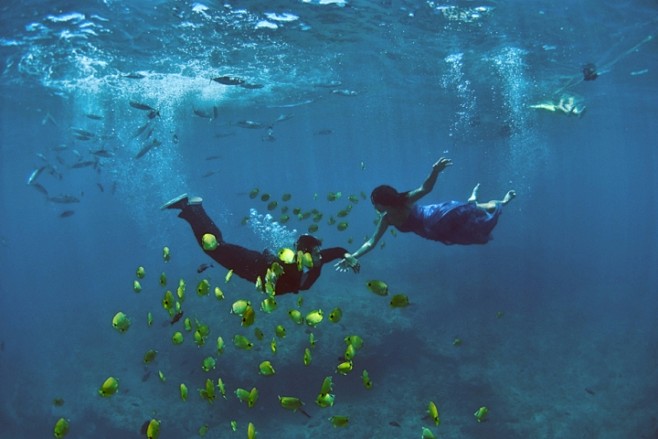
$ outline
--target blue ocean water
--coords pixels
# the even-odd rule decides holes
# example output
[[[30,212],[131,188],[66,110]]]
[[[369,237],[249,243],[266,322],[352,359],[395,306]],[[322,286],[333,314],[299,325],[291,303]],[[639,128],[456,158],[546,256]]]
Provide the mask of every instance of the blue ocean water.
[[[0,389],[0,438],[51,437],[58,418],[69,420],[68,437],[137,438],[145,420],[159,419],[161,438],[198,438],[200,426],[208,426],[206,437],[245,437],[251,421],[261,437],[419,437],[424,426],[440,438],[658,438],[655,397],[658,393],[658,248],[657,57],[655,1],[367,1],[329,0],[206,2],[162,1],[7,1],[0,6],[0,266]],[[514,188],[518,197],[505,207],[491,242],[482,246],[447,246],[409,234],[387,234],[377,249],[362,258],[360,274],[335,272],[329,265],[311,291],[278,297],[278,309],[269,315],[258,308],[263,297],[250,283],[235,277],[225,283],[226,269],[216,266],[197,274],[200,264],[211,262],[197,246],[187,225],[160,205],[183,192],[198,195],[228,241],[259,250],[284,246],[314,223],[325,245],[355,250],[375,229],[369,191],[383,182],[404,191],[418,187],[441,156],[454,160],[423,203],[466,199],[477,182],[482,199],[495,199]],[[198,347],[180,321],[173,326],[161,303],[166,289],[176,292],[180,278],[187,283],[183,315],[211,330],[205,345]],[[344,337],[355,334],[365,339],[347,376],[335,372],[345,349]],[[249,299],[257,310],[256,324],[246,328],[229,310],[236,299]],[[298,326],[287,317],[292,309],[325,311],[325,320],[316,327]],[[314,402],[325,377],[333,376],[335,405],[323,409]],[[207,379],[224,381],[227,394],[211,403],[199,397]],[[205,278],[224,291],[225,300],[196,295],[196,283]],[[235,389],[256,387],[260,397],[251,409],[234,396]],[[98,395],[99,386],[111,375],[119,379],[119,391],[108,399]],[[121,310],[132,320],[129,330],[121,335],[112,326],[112,317]],[[300,397],[305,413],[282,409],[277,396]],[[389,284],[389,297],[375,296],[365,285],[372,278]],[[389,307],[391,294],[407,293],[411,305],[400,309]],[[232,345],[235,333],[249,337],[256,346],[247,352]],[[140,294],[132,291],[138,265],[147,269]],[[435,401],[442,420],[438,426],[426,415],[429,401]],[[258,364],[270,359],[277,374],[260,376]],[[347,427],[333,428],[329,416],[350,416]],[[200,366],[207,355],[216,357],[216,369],[205,373]],[[179,347],[170,341],[174,330],[182,331],[186,340]],[[326,317],[338,306],[344,315],[337,324]],[[490,411],[481,423],[472,414],[483,405]],[[159,351],[153,364],[142,361],[149,348]],[[292,213],[294,208],[317,214],[302,220]],[[365,368],[374,384],[365,390],[361,376]],[[181,382],[190,389],[187,402],[179,397]],[[286,338],[274,336],[278,324],[286,326]],[[304,348],[311,349],[312,363],[303,365]],[[215,346],[219,335],[227,342],[223,354]],[[170,247],[171,261],[163,261],[162,247]]]

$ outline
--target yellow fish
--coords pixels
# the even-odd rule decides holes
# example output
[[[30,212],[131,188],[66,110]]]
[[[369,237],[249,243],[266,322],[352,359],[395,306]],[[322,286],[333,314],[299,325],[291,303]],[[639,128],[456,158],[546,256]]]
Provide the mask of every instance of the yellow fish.
[[[286,336],[286,332],[285,327],[284,327],[281,325],[277,325],[275,329],[275,331],[276,335],[280,338],[284,338]]]
[[[283,248],[278,252],[278,256],[281,261],[287,264],[291,264],[295,262],[296,252],[289,248]]]
[[[275,371],[271,363],[271,362],[267,360],[260,363],[259,368],[260,374],[266,376],[270,376],[275,374]]]
[[[237,334],[239,335],[235,335],[233,341],[235,346],[241,349],[249,350],[253,347],[253,343],[252,343],[244,336]]]
[[[369,290],[376,294],[382,296],[384,296],[388,295],[388,286],[385,282],[377,280],[371,280],[367,282],[367,286]]]
[[[221,377],[217,379],[217,388],[219,389],[220,393],[225,400],[226,398],[226,394],[225,385]]]
[[[242,319],[241,324],[244,327],[252,326],[255,321],[255,312],[253,308],[254,307],[248,306],[247,307],[242,315]]]
[[[148,364],[155,360],[155,359],[157,355],[157,351],[155,350],[150,350],[146,352],[144,356],[143,361],[146,364]]]
[[[271,297],[269,297],[264,299],[261,303],[261,310],[266,313],[270,313],[277,309],[277,303],[275,299]]]
[[[115,394],[118,390],[119,383],[116,378],[109,376],[104,382],[98,392],[101,396],[105,397],[109,397]]]
[[[349,421],[349,417],[347,416],[334,415],[329,418],[329,420],[334,427],[344,427],[348,425]]]
[[[433,432],[429,429],[425,427],[422,427],[422,434],[421,439],[436,439],[436,437]]]
[[[159,435],[160,423],[160,421],[152,418],[148,425],[146,435],[147,439],[158,439]]]
[[[247,439],[255,439],[257,433],[254,424],[251,422],[248,423],[247,434]]]
[[[396,308],[400,308],[408,306],[410,304],[409,299],[405,294],[397,294],[391,297],[390,306]]]
[[[162,300],[162,305],[164,309],[169,311],[173,309],[175,305],[175,299],[173,293],[169,290],[167,290]]]
[[[348,344],[346,348],[344,356],[346,360],[352,360],[356,354],[356,350],[352,344]]]
[[[367,371],[367,370],[364,369],[362,373],[362,381],[365,388],[369,390],[372,388],[373,384],[371,380]]]
[[[299,398],[287,396],[278,396],[280,403],[282,407],[289,410],[296,411],[301,408],[304,404]]]
[[[337,372],[343,375],[346,375],[353,370],[353,365],[352,361],[346,361],[339,364],[336,369]]]
[[[142,291],[142,287],[139,281],[138,280],[134,280],[133,285],[133,290],[137,293],[141,292]]]
[[[211,370],[215,369],[216,365],[216,360],[211,356],[207,356],[209,357],[204,358],[202,362],[202,368],[205,372],[209,372]]]
[[[54,427],[54,437],[58,438],[62,438],[68,433],[69,429],[69,422],[68,420],[64,418],[60,418],[56,423]]]
[[[233,274],[233,269],[230,269],[227,273],[225,277],[225,283],[228,283],[230,280]]]
[[[312,358],[311,353],[309,348],[305,348],[303,360],[305,366],[307,366],[311,364]]]
[[[214,402],[215,396],[215,389],[214,384],[212,380],[208,378],[205,383],[205,388],[203,389],[199,389],[200,394],[202,398],[206,400],[210,403]]]
[[[242,299],[236,301],[232,304],[231,313],[233,313],[242,316],[250,305],[250,302],[246,300]]]
[[[223,300],[225,298],[224,295],[223,291],[217,286],[214,290],[215,297],[219,300]]]
[[[247,403],[249,399],[249,394],[250,392],[243,388],[238,388],[235,390],[235,394],[238,399],[239,400],[244,403]]]
[[[291,309],[288,313],[288,314],[293,322],[297,324],[302,324],[304,319],[300,311],[296,309]]]
[[[323,319],[323,314],[322,310],[313,310],[306,315],[305,319],[308,326],[312,326],[313,327],[319,324]]]
[[[360,349],[363,345],[363,340],[360,336],[356,335],[352,335],[345,337],[344,342],[345,340],[345,343],[349,345],[349,344],[353,345],[356,350]]]
[[[249,393],[247,403],[248,407],[250,408],[254,407],[255,404],[258,399],[259,395],[258,391],[254,386]]]
[[[485,406],[481,406],[474,414],[478,423],[483,422],[485,421],[488,415],[489,409]]]
[[[216,238],[213,234],[207,233],[202,236],[202,246],[205,251],[211,251],[215,250],[218,246],[219,244]]]
[[[184,301],[185,296],[186,284],[184,280],[185,279],[179,279],[179,284],[177,288],[177,295],[180,301]]]
[[[210,283],[207,279],[203,279],[197,284],[197,288],[196,290],[198,295],[200,296],[204,296],[208,294],[209,294],[210,288]]]
[[[327,394],[332,392],[333,390],[333,380],[331,376],[327,376],[323,381],[323,383],[320,392],[322,394]]]
[[[332,323],[336,323],[340,321],[342,317],[342,310],[338,307],[337,307],[333,309],[329,315],[329,319]]]
[[[120,333],[125,333],[129,328],[131,323],[127,316],[122,312],[117,312],[113,318],[112,323],[113,327]]]
[[[171,254],[170,256],[170,251],[169,247],[165,246],[164,248],[163,246],[163,258],[164,262],[169,262],[170,260]]]
[[[187,400],[188,392],[187,386],[183,383],[181,383],[179,387],[180,391],[180,396],[183,401],[185,401]]]
[[[437,427],[440,423],[440,419],[438,409],[434,402],[430,401],[428,405],[428,409],[427,411],[430,416],[434,422]]]
[[[181,332],[177,331],[172,336],[172,343],[178,345],[183,343],[183,335]]]
[[[335,396],[334,394],[326,393],[322,393],[317,396],[316,400],[316,404],[321,407],[324,408],[333,406],[335,400]]]

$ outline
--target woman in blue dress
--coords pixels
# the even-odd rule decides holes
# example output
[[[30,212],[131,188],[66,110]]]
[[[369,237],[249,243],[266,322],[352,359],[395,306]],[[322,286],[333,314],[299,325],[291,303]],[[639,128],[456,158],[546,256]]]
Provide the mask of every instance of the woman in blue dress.
[[[502,200],[493,200],[483,203],[479,202],[478,197],[479,183],[475,186],[467,202],[449,201],[437,204],[425,205],[415,204],[419,199],[431,192],[440,173],[453,163],[450,159],[440,158],[433,166],[430,174],[421,186],[414,190],[400,193],[390,186],[385,185],[379,186],[372,191],[371,200],[380,217],[373,236],[354,252],[345,254],[343,259],[335,264],[337,270],[344,271],[351,269],[357,271],[359,267],[358,259],[375,247],[390,225],[402,232],[412,232],[424,238],[441,242],[448,245],[457,244],[465,245],[472,244],[484,244],[492,239],[491,233],[496,225],[503,206],[509,203],[517,194],[512,190],[508,191]]]

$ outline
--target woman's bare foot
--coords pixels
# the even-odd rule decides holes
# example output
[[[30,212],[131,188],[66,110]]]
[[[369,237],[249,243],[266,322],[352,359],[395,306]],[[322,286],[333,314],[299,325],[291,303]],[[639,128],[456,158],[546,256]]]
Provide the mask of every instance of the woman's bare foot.
[[[516,192],[513,190],[509,190],[505,195],[502,201],[502,204],[505,205],[509,203],[510,201],[516,197]]]
[[[471,194],[467,201],[469,202],[467,203],[477,203],[478,199],[478,191],[480,186],[479,182],[473,189]]]

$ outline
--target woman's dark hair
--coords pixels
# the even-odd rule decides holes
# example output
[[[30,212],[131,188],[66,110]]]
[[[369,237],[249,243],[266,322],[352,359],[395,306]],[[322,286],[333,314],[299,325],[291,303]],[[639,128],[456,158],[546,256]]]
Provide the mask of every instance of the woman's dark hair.
[[[407,201],[407,192],[401,193],[392,187],[387,185],[380,185],[373,190],[371,194],[371,201],[373,204],[379,204],[383,206],[396,207],[401,207],[405,205]]]

